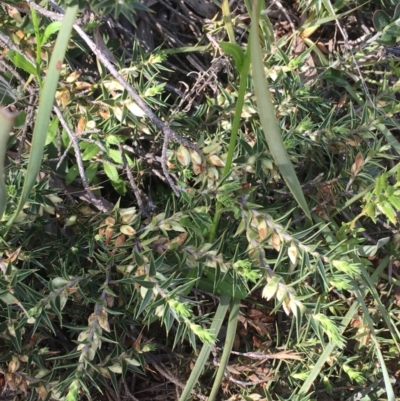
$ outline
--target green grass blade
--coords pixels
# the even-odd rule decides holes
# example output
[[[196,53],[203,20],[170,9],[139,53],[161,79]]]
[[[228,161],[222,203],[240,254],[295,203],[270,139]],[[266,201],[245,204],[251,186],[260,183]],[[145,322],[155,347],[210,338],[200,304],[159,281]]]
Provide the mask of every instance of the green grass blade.
[[[301,187],[292,164],[284,146],[279,126],[275,114],[274,106],[273,106],[268,88],[268,84],[265,78],[265,72],[263,62],[259,37],[258,22],[258,7],[254,7],[253,12],[253,19],[251,27],[251,36],[250,41],[251,51],[252,71],[257,102],[261,123],[268,146],[276,164],[281,174],[299,205],[311,221],[311,215]]]
[[[388,142],[393,148],[396,152],[396,153],[400,155],[400,143],[384,124],[375,124],[376,128],[382,132],[382,133],[386,138]]]
[[[379,360],[382,373],[384,379],[387,397],[387,401],[395,401],[395,397],[390,377],[389,376],[383,356],[380,350],[380,346],[378,341],[377,341],[373,322],[372,321],[367,307],[364,301],[365,297],[361,292],[357,284],[358,283],[353,282],[354,293],[355,293],[362,308],[370,330],[371,338],[375,346],[375,350],[377,354]]]
[[[336,346],[335,343],[330,342],[326,347],[324,351],[314,366],[312,370],[303,384],[299,391],[299,394],[307,394],[317,377],[320,373],[324,365],[333,351]],[[345,329],[350,322],[352,318],[356,313],[359,306],[359,303],[355,301],[350,308],[342,320],[341,325],[341,333],[343,333]]]
[[[211,351],[212,345],[204,344],[198,357],[196,363],[179,400],[180,401],[186,401],[190,395],[197,382],[203,370],[207,360]],[[224,295],[220,298],[220,302],[216,311],[211,328],[212,332],[217,336],[228,309],[231,300],[230,296]]]
[[[226,32],[227,31],[230,43],[235,44],[236,44],[235,35],[232,23],[232,17],[230,12],[229,1],[227,0],[223,0],[222,3],[221,7],[223,16],[223,20],[225,25]]]
[[[393,339],[396,343],[397,348],[399,348],[396,337],[400,337],[399,334],[400,334],[395,326],[391,321],[387,312],[374,285],[374,281],[372,280],[364,266],[361,263],[360,268],[362,276],[366,283],[382,316],[382,317],[386,324]]]
[[[72,29],[78,9],[77,5],[67,9],[63,23],[56,42],[42,90],[40,94],[38,112],[33,134],[31,150],[26,177],[17,209],[7,223],[10,226],[25,204],[34,185],[41,166],[45,143],[52,109],[59,78],[60,72]]]
[[[233,345],[236,333],[237,325],[239,314],[240,304],[241,300],[234,298],[231,303],[231,309],[229,318],[228,325],[227,333],[223,350],[223,353],[221,357],[220,363],[213,385],[208,401],[214,401],[218,393],[226,368],[228,364],[230,355]]]
[[[7,199],[7,192],[5,183],[4,172],[5,159],[9,137],[10,132],[13,126],[14,116],[3,108],[0,108],[0,222],[6,209]]]
[[[329,22],[331,22],[341,18],[355,11],[361,7],[361,5],[342,13],[329,16],[314,20],[306,24],[302,25],[300,29],[299,30],[300,32],[308,28],[315,26],[319,26]]]

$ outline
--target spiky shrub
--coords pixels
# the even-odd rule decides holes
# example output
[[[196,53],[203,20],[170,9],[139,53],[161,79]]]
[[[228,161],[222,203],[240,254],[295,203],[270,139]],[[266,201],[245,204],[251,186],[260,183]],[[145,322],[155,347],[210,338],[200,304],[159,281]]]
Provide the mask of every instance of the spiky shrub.
[[[212,317],[195,314],[193,288],[221,297],[241,301],[260,287],[266,309],[289,316],[281,344],[303,356],[275,368],[285,380],[277,379],[270,390],[282,396],[304,397],[314,384],[329,391],[346,379],[356,383],[379,382],[381,373],[374,364],[379,358],[390,396],[390,383],[384,362],[397,352],[397,324],[394,307],[385,308],[375,287],[391,259],[385,255],[376,266],[371,261],[389,241],[382,239],[370,246],[361,234],[371,229],[370,221],[386,216],[389,224],[397,224],[397,166],[387,174],[382,159],[387,158],[392,124],[387,108],[376,121],[376,107],[367,103],[362,109],[349,103],[343,117],[332,108],[332,100],[325,98],[319,85],[307,86],[301,81],[299,68],[307,54],[291,60],[282,49],[261,58],[267,72],[285,151],[307,198],[306,208],[313,212],[312,221],[304,216],[284,179],[268,131],[260,117],[267,106],[254,97],[255,88],[266,84],[249,77],[244,67],[249,60],[240,47],[224,47],[227,53],[237,55],[229,79],[230,90],[222,90],[217,98],[209,98],[189,120],[184,113],[174,115],[174,124],[199,144],[200,153],[183,145],[171,144],[165,154],[169,173],[175,175],[181,189],[179,198],[154,190],[159,211],[148,216],[137,207],[120,207],[118,201],[112,211],[98,212],[86,205],[61,205],[47,178],[36,183],[22,203],[23,186],[30,168],[24,163],[8,166],[4,174],[8,200],[1,226],[2,243],[1,314],[4,322],[0,327],[3,371],[11,388],[26,392],[35,389],[38,397],[72,401],[85,393],[89,397],[112,383],[115,391],[128,374],[144,372],[147,356],[155,346],[139,341],[142,328],[163,329],[157,339],[162,342],[165,333],[170,333],[166,342],[171,349],[187,342],[195,349],[200,343],[213,344],[217,335]],[[134,102],[129,99],[117,81],[103,69],[98,82],[85,87],[89,94],[101,88],[101,100],[81,96],[75,106],[82,114],[69,113],[69,118],[82,132],[79,147],[89,183],[99,183],[106,175],[115,190],[114,198],[132,191],[130,179],[121,174],[128,166],[139,180],[145,161],[137,156],[123,130],[130,129],[136,141],[144,129],[149,136],[157,131]],[[138,62],[125,77],[167,122],[171,118],[163,93],[163,87],[154,79],[164,67],[165,53],[145,54],[136,43],[133,54]],[[46,142],[67,149],[71,143],[65,131],[57,138],[58,120],[52,120]],[[66,181],[71,184],[79,174],[75,157],[67,157]],[[365,363],[362,351],[381,341],[369,356],[372,365],[357,375],[357,369]],[[74,110],[60,87],[58,100],[66,113]],[[211,115],[217,121],[216,128],[207,123]],[[356,343],[353,349],[345,348],[349,339]],[[338,87],[329,94],[334,100],[339,93]],[[230,148],[233,131],[239,136]],[[49,169],[41,164],[40,169],[47,176]],[[350,67],[343,61],[341,74]],[[367,96],[359,89],[358,100]],[[86,127],[102,129],[87,133]],[[283,42],[271,45],[285,49]],[[342,75],[332,75],[338,84]],[[163,144],[153,143],[160,152]],[[234,120],[230,120],[238,101]],[[390,250],[396,255],[396,243]],[[380,95],[380,88],[372,87]]]

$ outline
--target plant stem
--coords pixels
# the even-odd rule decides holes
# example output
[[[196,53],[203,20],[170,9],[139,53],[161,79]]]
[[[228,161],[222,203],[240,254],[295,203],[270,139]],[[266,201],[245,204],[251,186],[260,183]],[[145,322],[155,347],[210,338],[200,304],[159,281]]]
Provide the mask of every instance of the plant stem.
[[[244,98],[247,86],[247,81],[250,64],[250,46],[248,46],[246,52],[243,64],[241,68],[240,75],[240,82],[237,101],[235,110],[235,114],[232,126],[232,130],[230,140],[228,151],[228,154],[223,172],[223,177],[224,179],[230,174],[231,170],[232,162],[235,149],[237,141],[237,137],[239,128],[242,110],[244,103]],[[210,231],[209,241],[212,242],[214,241],[223,205],[219,202],[217,202],[216,209],[213,221],[213,224]]]
[[[237,324],[239,316],[240,302],[242,301],[239,299],[233,298],[231,302],[231,307],[229,319],[228,324],[228,328],[220,363],[208,401],[214,401],[220,389],[220,387],[231,352],[236,334]]]

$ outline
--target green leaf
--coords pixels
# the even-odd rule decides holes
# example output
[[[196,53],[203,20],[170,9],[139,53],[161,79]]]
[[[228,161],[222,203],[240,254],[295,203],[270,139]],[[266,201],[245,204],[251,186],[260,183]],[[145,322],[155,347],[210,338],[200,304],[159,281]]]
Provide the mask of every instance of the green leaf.
[[[4,105],[8,105],[13,102],[17,101],[18,98],[14,92],[14,90],[7,80],[0,76],[0,103]]]
[[[234,279],[232,274],[227,273],[222,277],[218,280],[217,274],[217,270],[212,268],[204,268],[204,277],[201,277],[198,282],[197,287],[205,291],[218,295],[228,295],[233,298],[239,299],[243,299],[247,297],[248,292],[243,284],[239,286],[234,285]]]
[[[78,165],[76,164],[69,168],[67,175],[66,173],[66,175],[65,180],[67,185],[71,184],[78,175],[79,173]]]
[[[97,155],[100,149],[99,148],[96,144],[89,143],[82,155],[82,160],[85,161],[91,160],[93,157]]]
[[[377,42],[382,44],[385,45],[395,45],[396,43],[396,39],[394,36],[383,33],[377,40]]]
[[[396,213],[392,206],[389,202],[384,202],[379,204],[378,203],[378,207],[385,215],[390,221],[392,224],[396,224],[397,222]]]
[[[359,246],[357,252],[358,255],[364,257],[370,257],[375,256],[379,248],[380,248],[390,241],[390,237],[385,237],[387,238],[383,238],[379,239],[376,245],[371,245]]]
[[[46,146],[53,142],[57,134],[59,119],[58,121],[58,117],[54,117],[51,121],[49,125],[46,138],[45,145]]]
[[[379,196],[385,189],[386,191],[387,183],[386,178],[386,174],[382,174],[376,178],[376,183],[374,192]]]
[[[394,14],[393,17],[393,21],[398,21],[396,20],[400,19],[400,2],[395,8]]]
[[[258,26],[258,11],[254,7],[251,29],[251,36],[250,43],[251,49],[252,71],[254,82],[255,91],[260,118],[264,134],[275,163],[278,167],[281,174],[299,205],[303,210],[308,218],[312,220],[311,215],[300,184],[292,164],[284,146],[280,129],[277,119],[275,115],[275,111],[268,88],[268,84],[266,80],[259,37]]]
[[[245,55],[241,47],[238,45],[232,43],[224,42],[220,42],[220,45],[223,51],[227,54],[233,57],[237,70],[240,72],[244,61]]]
[[[100,163],[90,163],[86,170],[85,171],[85,175],[89,184],[91,183],[96,176],[98,170],[99,164]]]
[[[19,304],[19,302],[17,298],[15,296],[8,292],[4,292],[0,294],[0,300],[7,304]]]
[[[109,179],[113,182],[117,182],[119,178],[118,170],[117,169],[115,166],[104,163],[103,166],[105,172]]]
[[[376,30],[377,31],[381,31],[389,25],[391,21],[389,16],[383,11],[381,10],[377,10],[373,16],[373,23]]]
[[[111,158],[114,162],[119,164],[123,164],[122,156],[120,151],[115,149],[108,149],[108,153]]]
[[[385,34],[393,36],[400,36],[400,27],[396,25],[391,25],[385,32]]]
[[[400,210],[400,200],[397,196],[393,195],[392,195],[388,197],[389,202],[394,206],[394,208],[398,210],[399,212]]]
[[[112,185],[117,192],[121,195],[125,195],[127,190],[126,185],[123,179],[119,178],[117,180],[113,181],[112,180]]]
[[[26,72],[32,75],[37,75],[37,72],[33,64],[22,55],[16,51],[14,50],[9,50],[6,54],[9,60],[18,68],[20,68]]]
[[[218,369],[210,395],[208,398],[208,401],[214,401],[217,397],[226,369],[228,365],[235,339],[237,331],[237,324],[239,319],[240,303],[241,305],[240,299],[233,299],[231,302],[231,309],[228,321],[228,325],[225,343],[223,347],[223,352]]]
[[[324,78],[328,81],[333,83],[338,86],[343,87],[347,86],[347,82],[346,78],[342,72],[338,70],[331,68],[327,70],[328,71],[324,74]]]
[[[145,309],[148,306],[152,299],[154,294],[152,290],[150,289],[148,289],[141,304],[137,313],[137,316],[139,316]]]
[[[47,43],[51,35],[55,34],[57,32],[61,29],[62,23],[61,21],[54,21],[48,25],[47,26],[45,30],[44,34],[42,38],[41,44],[42,46]]]

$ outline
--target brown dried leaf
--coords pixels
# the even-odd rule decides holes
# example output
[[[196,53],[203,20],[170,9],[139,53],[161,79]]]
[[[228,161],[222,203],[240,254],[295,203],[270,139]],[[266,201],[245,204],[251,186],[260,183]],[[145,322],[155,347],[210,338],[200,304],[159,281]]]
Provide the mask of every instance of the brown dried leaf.
[[[75,71],[68,75],[67,79],[66,77],[66,82],[68,83],[72,83],[76,81],[79,77],[81,74],[81,72]]]
[[[107,227],[105,231],[105,243],[108,245],[110,243],[112,235],[114,232],[113,228]]]
[[[180,146],[176,153],[177,158],[180,163],[184,166],[188,166],[189,165],[191,160],[191,156],[189,150],[183,146]]]
[[[23,21],[23,20],[19,11],[15,8],[8,5],[7,6],[7,11],[9,16],[13,19],[19,23],[22,23]]]
[[[98,320],[100,327],[104,329],[105,331],[110,332],[110,328],[108,320],[108,315],[105,309],[101,309],[103,310],[100,312]]]
[[[194,164],[198,164],[198,165],[202,164],[202,159],[199,153],[191,149],[189,150],[191,157],[191,159]]]
[[[16,375],[12,373],[6,373],[5,376],[6,381],[10,388],[10,389],[14,391],[16,388]]]
[[[265,219],[261,219],[263,220],[259,221],[257,229],[261,239],[263,240],[264,239],[268,236],[268,228]]]
[[[92,325],[96,318],[96,315],[93,313],[89,316],[88,321],[88,325],[91,326],[92,326]]]
[[[359,152],[356,156],[355,161],[353,164],[351,168],[351,173],[354,174],[359,171],[364,162],[363,158],[361,153]]]
[[[283,351],[273,354],[268,354],[268,358],[279,359],[283,359],[300,360],[300,361],[304,359],[298,354],[293,351],[289,351],[291,350],[287,351]]]
[[[65,108],[69,102],[71,98],[71,95],[68,89],[66,88],[61,88],[60,90],[56,92],[55,98],[57,103],[60,107]]]
[[[107,304],[108,307],[111,308],[113,307],[114,303],[115,297],[110,294],[106,294],[105,297]]]
[[[41,399],[43,400],[46,399],[48,392],[45,386],[44,386],[41,382],[37,388],[36,386],[36,391]]]
[[[116,238],[115,243],[115,247],[117,248],[124,244],[125,242],[125,235],[123,234],[121,234]]]
[[[131,226],[127,225],[123,225],[120,227],[120,231],[124,234],[128,236],[132,236],[136,234],[136,230],[134,230]]]
[[[85,129],[86,123],[86,119],[84,115],[82,115],[78,121],[76,128],[76,132],[79,134],[81,134]]]
[[[79,81],[78,81],[74,83],[74,87],[76,91],[78,91],[87,90],[91,88],[91,84],[87,82]]]
[[[281,244],[281,240],[279,234],[275,231],[274,231],[271,236],[270,241],[271,244],[275,250],[279,252],[280,250]]]
[[[110,217],[107,217],[104,221],[104,222],[107,226],[112,227],[114,225],[115,225],[116,220],[112,217],[108,216]]]
[[[14,355],[8,365],[8,371],[9,373],[13,373],[17,371],[19,369],[20,365],[20,360],[15,356]]]
[[[239,370],[235,369],[235,365],[228,365],[226,368],[229,373],[232,374],[240,375],[241,372]]]
[[[4,260],[2,261],[6,263],[9,262],[14,262],[17,260],[22,248],[20,247],[10,253],[7,251],[5,251],[7,258],[2,259]]]
[[[297,248],[292,242],[292,244],[288,249],[288,255],[290,260],[293,266],[297,264],[297,260],[298,252]]]
[[[218,156],[214,154],[208,157],[208,161],[215,166],[220,167],[224,167],[225,165],[224,161]]]
[[[325,54],[329,54],[329,51],[325,45],[321,42],[317,42],[316,45],[321,52]]]

